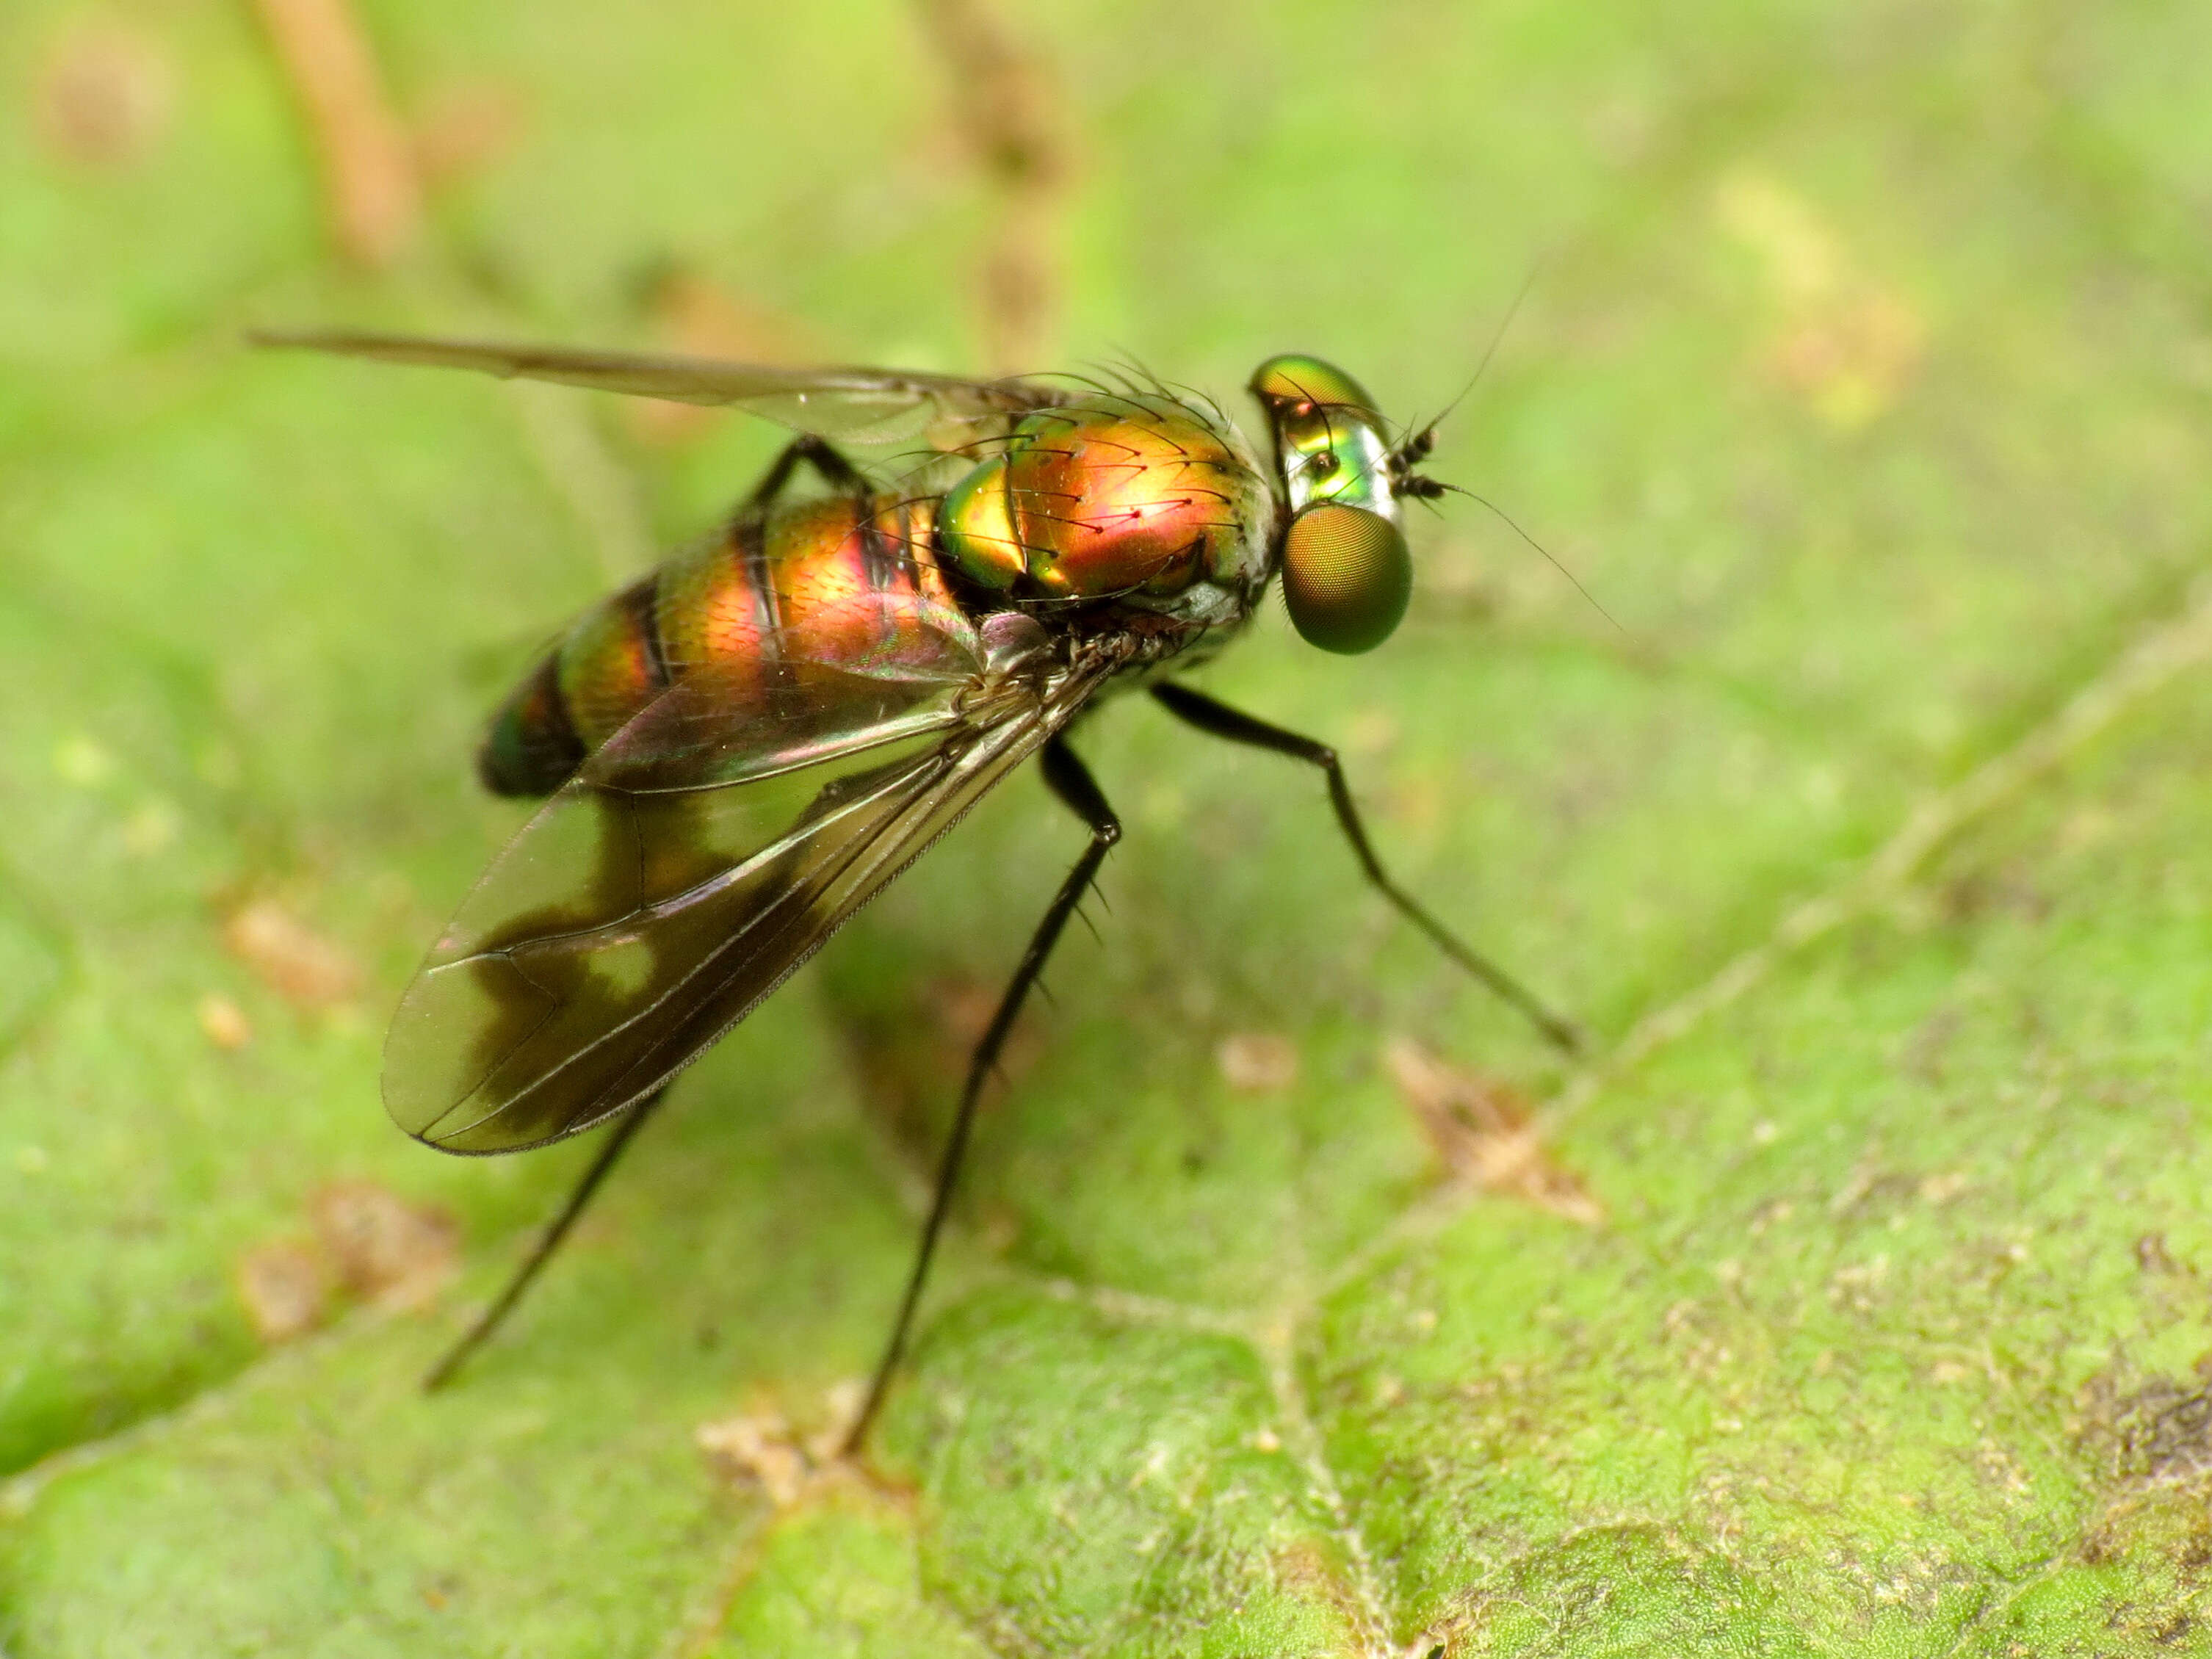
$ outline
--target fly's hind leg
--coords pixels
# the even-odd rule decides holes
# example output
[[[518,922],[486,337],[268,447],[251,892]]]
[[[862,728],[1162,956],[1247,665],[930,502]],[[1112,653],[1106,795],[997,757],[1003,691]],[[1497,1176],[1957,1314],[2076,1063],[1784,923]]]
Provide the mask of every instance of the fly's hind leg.
[[[790,483],[799,466],[808,464],[834,491],[864,494],[868,487],[863,475],[844,454],[819,436],[804,434],[789,442],[743,503],[742,511],[757,511],[773,504]]]
[[[495,1301],[422,1381],[425,1392],[434,1392],[453,1380],[467,1360],[500,1327],[583,1212],[596,1191],[629,1142],[665,1097],[667,1085],[644,1097],[618,1120],[574,1188]]]
[[[1320,742],[1266,723],[1186,687],[1164,683],[1151,689],[1157,700],[1177,718],[1212,736],[1283,754],[1319,768],[1326,775],[1333,811],[1367,879],[1403,915],[1419,927],[1459,966],[1527,1018],[1549,1042],[1570,1055],[1581,1053],[1584,1040],[1577,1025],[1547,1008],[1507,973],[1466,944],[1389,878],[1374,853],[1334,750]]]
[[[879,1408],[904,1350],[937,1242],[950,1208],[982,1086],[997,1065],[1006,1039],[1065,928],[1121,831],[1120,822],[1081,760],[1057,737],[1043,748],[1040,765],[1052,791],[1088,826],[1091,838],[1037,925],[987,1029],[974,1050],[958,1107],[940,1163],[932,1201],[890,1340],[874,1372],[862,1409],[848,1433],[843,1449],[848,1455],[859,1448]]]

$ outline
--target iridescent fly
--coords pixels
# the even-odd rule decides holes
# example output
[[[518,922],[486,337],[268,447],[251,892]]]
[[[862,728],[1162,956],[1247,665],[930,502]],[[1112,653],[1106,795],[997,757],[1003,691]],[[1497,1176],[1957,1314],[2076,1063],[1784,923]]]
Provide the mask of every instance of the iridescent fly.
[[[1121,828],[1066,735],[1109,693],[1140,687],[1171,714],[1210,735],[1291,756],[1322,771],[1337,820],[1369,882],[1457,963],[1570,1048],[1573,1031],[1392,883],[1376,858],[1334,750],[1230,708],[1177,681],[1237,635],[1279,575],[1291,622],[1305,641],[1336,653],[1369,651],[1395,630],[1412,590],[1401,504],[1447,488],[1419,474],[1434,428],[1397,441],[1361,386],[1311,356],[1273,357],[1251,380],[1271,436],[1271,466],[1214,404],[1153,385],[966,379],[866,369],[799,371],[699,361],[333,332],[267,337],[271,343],[751,410],[799,432],[719,534],[588,611],[496,714],[477,757],[483,782],[500,795],[550,798],[482,877],[404,993],[386,1048],[383,1095],[396,1121],[432,1147],[471,1155],[524,1151],[617,1119],[599,1155],[507,1290],[428,1379],[443,1382],[503,1318],[678,1073],[757,1005],[992,787],[1031,757],[1091,838],[1037,924],[973,1056],[897,1319],[848,1444],[863,1437],[899,1359],[955,1186],[981,1089],[1027,995]],[[904,447],[905,459],[866,471],[844,447]],[[794,496],[802,467],[823,489]]]

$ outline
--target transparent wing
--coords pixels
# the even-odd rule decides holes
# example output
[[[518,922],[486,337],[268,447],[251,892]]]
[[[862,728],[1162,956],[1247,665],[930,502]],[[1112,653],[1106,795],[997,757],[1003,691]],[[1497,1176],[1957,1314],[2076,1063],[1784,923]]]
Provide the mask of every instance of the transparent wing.
[[[795,369],[673,356],[336,331],[262,331],[249,337],[259,344],[308,349],[395,363],[450,367],[696,404],[737,406],[804,432],[858,444],[906,443],[941,433],[957,442],[963,428],[1000,427],[1025,412],[1067,402],[1062,390],[1024,380],[974,380],[919,373],[860,368]]]
[[[728,697],[704,672],[678,682],[616,735],[532,820],[489,867],[405,993],[387,1042],[383,1086],[388,1109],[411,1134],[447,1151],[477,1153],[522,1150],[584,1129],[635,1103],[688,1064],[775,988],[878,890],[1074,715],[1109,671],[1060,672],[1042,682],[978,672],[956,685],[923,677],[858,675],[803,665],[787,700],[794,721],[778,741],[763,742],[758,714],[732,719]],[[842,696],[842,720],[820,713]]]

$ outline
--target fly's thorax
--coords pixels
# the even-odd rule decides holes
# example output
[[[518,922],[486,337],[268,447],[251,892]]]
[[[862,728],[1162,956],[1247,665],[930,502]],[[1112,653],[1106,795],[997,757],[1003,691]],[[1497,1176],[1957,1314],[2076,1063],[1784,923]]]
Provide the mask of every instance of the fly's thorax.
[[[1102,395],[1093,402],[1031,414],[1018,424],[999,452],[979,463],[945,496],[939,519],[939,544],[945,558],[969,580],[1014,600],[1121,600],[1139,609],[1175,612],[1209,586],[1243,597],[1264,578],[1273,505],[1255,458],[1232,428],[1167,396]]]

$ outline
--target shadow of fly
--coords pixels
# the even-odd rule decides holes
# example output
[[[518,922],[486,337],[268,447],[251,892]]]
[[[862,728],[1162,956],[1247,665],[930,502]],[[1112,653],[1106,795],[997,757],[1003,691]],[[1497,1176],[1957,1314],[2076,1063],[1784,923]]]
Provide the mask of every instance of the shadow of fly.
[[[507,1316],[678,1074],[757,1006],[999,781],[1031,758],[1090,838],[1036,926],[973,1054],[902,1301],[847,1449],[860,1444],[898,1367],[957,1181],[982,1085],[1064,929],[1122,828],[1066,736],[1079,715],[1107,694],[1140,688],[1171,714],[1212,736],[1290,757],[1322,772],[1336,819],[1369,883],[1457,963],[1571,1052],[1576,1031],[1395,884],[1377,860],[1334,750],[1203,696],[1179,679],[1237,636],[1278,579],[1297,632],[1328,652],[1365,653],[1395,630],[1412,591],[1401,505],[1447,488],[1419,474],[1434,428],[1395,439],[1364,390],[1339,369],[1306,355],[1273,357],[1252,378],[1273,453],[1267,461],[1216,405],[1156,384],[1023,379],[979,380],[872,369],[798,370],[604,352],[326,331],[261,335],[261,342],[750,410],[799,433],[717,534],[586,611],[494,716],[477,761],[490,791],[545,802],[488,868],[405,990],[386,1044],[382,1091],[391,1115],[417,1139],[455,1154],[520,1152],[611,1122],[600,1152],[501,1295],[425,1380],[445,1384]],[[851,450],[891,456],[864,468]],[[793,491],[803,469],[821,489]]]

